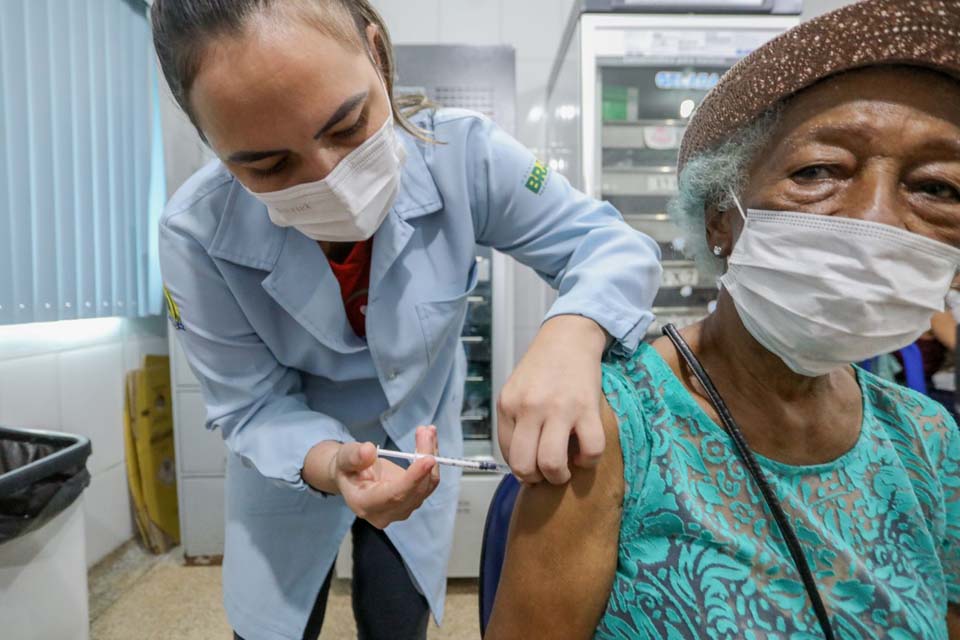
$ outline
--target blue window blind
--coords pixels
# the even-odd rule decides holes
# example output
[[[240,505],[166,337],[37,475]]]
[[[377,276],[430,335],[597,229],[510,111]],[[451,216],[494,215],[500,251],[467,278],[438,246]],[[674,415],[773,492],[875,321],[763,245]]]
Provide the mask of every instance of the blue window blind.
[[[113,316],[135,317],[159,313],[161,296],[155,246],[156,226],[164,196],[158,81],[145,5],[141,0],[1,0],[0,5],[0,325]]]

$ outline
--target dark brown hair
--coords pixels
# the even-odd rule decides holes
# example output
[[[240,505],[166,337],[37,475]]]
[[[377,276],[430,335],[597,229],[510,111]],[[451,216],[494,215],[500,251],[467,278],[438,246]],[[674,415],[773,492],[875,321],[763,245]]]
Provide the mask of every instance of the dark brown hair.
[[[417,112],[434,106],[423,96],[394,96],[395,59],[389,32],[382,18],[368,0],[155,0],[151,10],[151,18],[155,48],[166,80],[175,99],[203,136],[190,105],[190,90],[200,68],[205,49],[215,38],[240,34],[253,16],[285,10],[293,15],[300,15],[323,32],[349,44],[355,44],[365,49],[374,64],[379,57],[379,69],[387,89],[395,121],[410,134],[424,141],[432,141],[425,132],[411,123],[408,118]],[[376,57],[368,48],[366,29],[373,24],[378,30]]]

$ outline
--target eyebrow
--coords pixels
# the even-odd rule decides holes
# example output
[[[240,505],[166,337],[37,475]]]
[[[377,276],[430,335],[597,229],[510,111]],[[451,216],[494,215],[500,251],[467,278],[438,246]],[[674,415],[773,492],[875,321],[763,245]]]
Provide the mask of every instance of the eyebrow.
[[[231,162],[243,164],[255,162],[272,157],[282,155],[289,151],[285,150],[280,150],[258,151],[241,151],[230,155],[228,159]]]
[[[933,151],[955,156],[952,161],[960,161],[960,141],[952,138],[945,138],[931,142],[929,146]]]
[[[881,135],[871,123],[842,123],[817,127],[809,133],[812,140],[820,143],[833,144],[842,143],[854,138],[858,143],[868,140],[873,136]],[[948,138],[939,138],[923,141],[922,147],[926,153],[938,153],[946,155],[955,155],[960,159],[960,140]]]
[[[342,121],[361,104],[367,99],[370,91],[364,91],[349,98],[342,103],[326,123],[313,138],[318,139]],[[279,149],[275,150],[255,151],[241,151],[231,154],[228,159],[231,162],[242,164],[252,163],[288,153],[287,149]]]
[[[807,133],[812,139],[818,142],[835,143],[842,140],[844,142],[852,138],[859,142],[865,141],[876,135],[876,129],[872,124],[863,122],[845,122],[845,123],[822,125],[814,128]]]

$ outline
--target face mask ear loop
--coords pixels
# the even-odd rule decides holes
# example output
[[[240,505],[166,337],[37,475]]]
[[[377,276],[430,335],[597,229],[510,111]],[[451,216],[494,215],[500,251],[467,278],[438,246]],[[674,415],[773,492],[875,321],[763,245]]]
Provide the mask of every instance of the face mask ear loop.
[[[730,194],[745,224],[747,221],[747,217],[745,212],[736,194],[731,190]]]

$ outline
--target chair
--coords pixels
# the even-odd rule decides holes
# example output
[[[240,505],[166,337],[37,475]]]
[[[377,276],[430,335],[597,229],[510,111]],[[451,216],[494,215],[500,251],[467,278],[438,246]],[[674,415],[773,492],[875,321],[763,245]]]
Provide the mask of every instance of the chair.
[[[925,395],[928,394],[921,351],[918,344],[914,343],[902,349],[898,352],[902,360],[906,386]],[[866,371],[873,372],[876,365],[876,357],[859,364]]]
[[[513,510],[521,485],[515,476],[507,474],[496,489],[487,514],[482,539],[479,584],[479,610],[481,638],[484,634],[491,615],[505,555],[509,526]]]
[[[918,345],[914,343],[900,350],[903,363],[906,386],[925,395],[927,392],[922,354]]]

